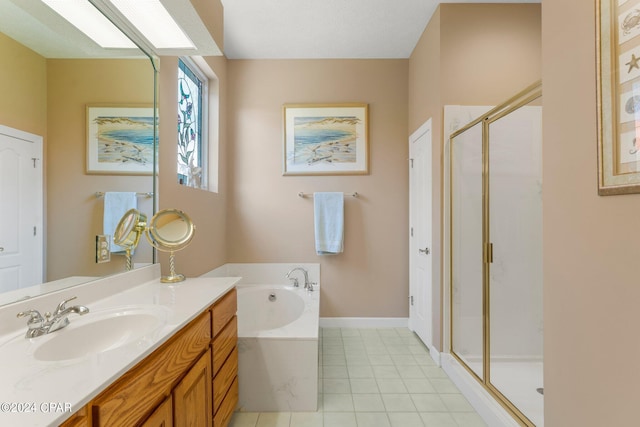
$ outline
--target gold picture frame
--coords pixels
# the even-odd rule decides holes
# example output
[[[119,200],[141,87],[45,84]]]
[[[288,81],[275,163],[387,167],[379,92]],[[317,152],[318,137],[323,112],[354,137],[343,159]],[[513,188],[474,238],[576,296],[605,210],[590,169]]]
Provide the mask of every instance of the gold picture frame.
[[[284,148],[283,175],[356,175],[369,173],[368,116],[368,103],[345,103],[343,104],[287,104],[283,105],[284,131]]]
[[[598,195],[610,195],[640,193],[640,0],[597,0],[597,41],[598,141]]]

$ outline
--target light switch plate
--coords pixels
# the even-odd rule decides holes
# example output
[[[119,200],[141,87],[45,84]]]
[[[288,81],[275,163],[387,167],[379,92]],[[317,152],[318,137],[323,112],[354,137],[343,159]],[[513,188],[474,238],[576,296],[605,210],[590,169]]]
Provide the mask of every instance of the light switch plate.
[[[110,235],[96,235],[96,263],[103,263],[110,262],[110,254],[109,245]]]

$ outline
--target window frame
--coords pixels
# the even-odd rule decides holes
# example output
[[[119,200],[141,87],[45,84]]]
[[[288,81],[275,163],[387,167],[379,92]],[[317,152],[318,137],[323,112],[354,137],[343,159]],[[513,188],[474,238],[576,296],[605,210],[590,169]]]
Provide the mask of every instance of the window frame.
[[[210,97],[209,88],[209,77],[203,72],[198,64],[189,57],[179,57],[178,62],[178,91],[180,91],[179,83],[181,79],[180,74],[180,70],[190,79],[196,78],[200,84],[198,119],[200,122],[198,127],[199,139],[197,146],[198,156],[198,162],[197,167],[201,167],[201,179],[200,186],[195,188],[207,189],[209,182],[209,140],[210,126],[209,105],[208,101]],[[177,180],[181,185],[190,186],[186,181],[187,177],[177,171]],[[179,152],[175,161],[179,162]],[[194,75],[190,77],[189,73]]]

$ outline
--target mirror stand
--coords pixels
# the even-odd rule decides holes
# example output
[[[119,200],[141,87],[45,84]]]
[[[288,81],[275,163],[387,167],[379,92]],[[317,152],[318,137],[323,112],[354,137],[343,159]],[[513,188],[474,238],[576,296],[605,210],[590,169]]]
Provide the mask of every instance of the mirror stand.
[[[181,282],[185,280],[185,276],[182,274],[177,274],[175,270],[175,260],[174,251],[170,251],[169,256],[169,265],[170,271],[168,276],[162,276],[160,280],[163,283],[176,283]]]
[[[125,257],[126,255],[126,271],[131,271],[132,269],[132,262],[131,247],[126,247],[125,252],[126,252]]]

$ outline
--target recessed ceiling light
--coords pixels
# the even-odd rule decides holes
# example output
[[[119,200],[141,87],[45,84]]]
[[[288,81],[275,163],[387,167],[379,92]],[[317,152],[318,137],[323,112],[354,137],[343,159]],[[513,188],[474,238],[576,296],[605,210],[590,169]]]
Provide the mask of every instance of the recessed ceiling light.
[[[89,37],[99,45],[104,48],[137,48],[137,46],[129,39],[110,21],[105,16],[86,0],[41,0],[52,9]]]
[[[159,0],[109,0],[156,48],[196,48],[162,4]]]

